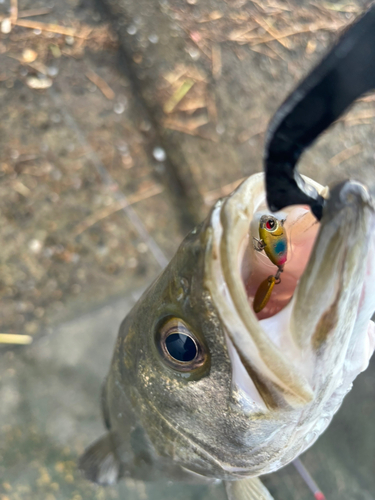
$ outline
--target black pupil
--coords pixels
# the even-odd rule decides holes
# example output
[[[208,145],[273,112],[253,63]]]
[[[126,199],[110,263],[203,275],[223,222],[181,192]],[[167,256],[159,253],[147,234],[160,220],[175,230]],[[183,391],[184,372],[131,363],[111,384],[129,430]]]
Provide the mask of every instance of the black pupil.
[[[173,333],[167,337],[165,341],[166,347],[170,355],[175,359],[182,362],[187,362],[191,361],[195,358],[197,353],[197,349],[195,344],[193,340],[187,335],[179,333]]]
[[[268,220],[268,224],[271,229],[273,229],[275,225],[275,222],[272,220]]]

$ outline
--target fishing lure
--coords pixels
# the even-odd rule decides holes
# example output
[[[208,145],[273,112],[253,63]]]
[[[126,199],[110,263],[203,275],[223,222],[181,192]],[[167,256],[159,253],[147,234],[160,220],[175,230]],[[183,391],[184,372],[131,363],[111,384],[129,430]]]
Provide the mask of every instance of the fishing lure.
[[[254,297],[253,308],[256,313],[259,313],[267,304],[271,296],[274,286],[281,282],[280,274],[283,272],[283,268],[287,258],[287,239],[284,227],[285,220],[280,220],[270,215],[264,215],[260,217],[259,226],[259,235],[260,239],[253,237],[255,250],[260,252],[264,250],[267,256],[272,263],[278,267],[276,274],[270,276],[260,284]]]

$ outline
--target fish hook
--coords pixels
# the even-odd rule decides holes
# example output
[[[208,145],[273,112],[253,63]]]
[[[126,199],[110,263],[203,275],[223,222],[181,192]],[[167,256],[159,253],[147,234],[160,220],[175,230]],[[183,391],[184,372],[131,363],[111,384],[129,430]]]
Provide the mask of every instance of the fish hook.
[[[324,198],[311,186],[305,183],[295,166],[304,150],[311,145],[320,134],[325,130],[359,97],[364,93],[375,88],[375,4],[366,13],[352,24],[325,57],[291,94],[281,106],[272,119],[267,132],[264,158],[267,201],[271,211],[277,211],[289,205],[301,204],[309,205],[316,218],[320,220],[323,212]]]

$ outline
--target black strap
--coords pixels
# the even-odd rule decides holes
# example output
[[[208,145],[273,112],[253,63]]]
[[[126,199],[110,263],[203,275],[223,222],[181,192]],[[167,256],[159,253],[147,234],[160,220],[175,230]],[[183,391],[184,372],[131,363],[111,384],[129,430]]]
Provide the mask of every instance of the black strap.
[[[320,220],[322,213],[324,200],[313,188],[305,183],[295,166],[303,151],[346,110],[353,101],[368,91],[375,88],[375,4],[369,11],[347,29],[338,42],[320,63],[293,92],[282,105],[276,113],[270,124],[267,134],[265,150],[265,167],[267,198],[268,205],[272,211],[277,211],[289,205],[306,204],[310,206],[315,216]]]

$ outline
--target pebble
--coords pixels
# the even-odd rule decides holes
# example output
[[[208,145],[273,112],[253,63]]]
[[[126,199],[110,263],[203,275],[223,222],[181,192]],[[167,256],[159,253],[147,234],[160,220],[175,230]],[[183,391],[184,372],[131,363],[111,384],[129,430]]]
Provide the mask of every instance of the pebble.
[[[148,249],[148,247],[146,243],[142,242],[137,245],[137,249],[139,253],[146,253]]]
[[[32,62],[36,60],[38,56],[37,52],[31,49],[24,49],[22,55],[23,61],[27,62],[28,63]]]
[[[11,23],[10,18],[5,18],[1,23],[1,32],[4,34],[9,34],[11,31],[12,27]]]
[[[53,83],[52,79],[50,78],[40,78],[32,76],[26,78],[26,83],[29,88],[36,89],[46,89],[51,87]]]
[[[129,148],[127,143],[123,142],[119,143],[121,144],[118,144],[117,148],[120,153],[124,155],[128,155],[129,153]]]
[[[159,38],[157,34],[152,34],[148,36],[148,40],[152,43],[154,44],[158,43],[159,39]]]
[[[31,251],[36,254],[37,254],[41,251],[42,247],[42,243],[41,241],[36,239],[31,239],[28,245],[28,246]]]
[[[136,258],[135,257],[131,257],[133,258],[128,259],[127,264],[128,267],[132,269],[136,268],[138,264],[138,262]]]
[[[153,151],[153,156],[157,161],[162,162],[166,160],[166,153],[164,149],[160,147],[155,147]]]
[[[191,58],[195,61],[199,59],[200,58],[200,54],[199,50],[193,47],[189,47],[191,48],[188,48],[188,52]]]
[[[51,66],[47,68],[47,74],[51,77],[55,77],[57,76],[59,72],[58,68],[54,66]]]
[[[126,108],[124,104],[120,102],[119,102],[114,105],[113,109],[116,114],[120,114],[124,113],[124,112]]]
[[[127,33],[130,35],[135,35],[137,32],[137,27],[134,25],[129,25],[127,29]]]
[[[218,124],[216,127],[216,132],[220,135],[221,135],[225,132],[225,128],[223,124]]]

